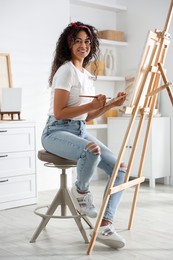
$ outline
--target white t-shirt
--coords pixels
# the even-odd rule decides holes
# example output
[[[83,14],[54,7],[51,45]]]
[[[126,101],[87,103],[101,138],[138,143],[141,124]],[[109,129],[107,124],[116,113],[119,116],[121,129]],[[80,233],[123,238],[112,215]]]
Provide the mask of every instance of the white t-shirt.
[[[92,98],[88,98],[78,97],[81,95],[93,95],[95,94],[95,90],[93,84],[94,75],[90,74],[85,68],[82,73],[75,67],[71,61],[69,61],[61,66],[57,71],[54,76],[51,88],[50,108],[49,109],[48,115],[54,115],[53,111],[54,101],[54,93],[55,89],[62,89],[66,90],[70,92],[68,103],[67,105],[70,107],[78,106],[91,102]],[[87,113],[78,116],[66,119],[81,120],[85,120],[87,116]]]

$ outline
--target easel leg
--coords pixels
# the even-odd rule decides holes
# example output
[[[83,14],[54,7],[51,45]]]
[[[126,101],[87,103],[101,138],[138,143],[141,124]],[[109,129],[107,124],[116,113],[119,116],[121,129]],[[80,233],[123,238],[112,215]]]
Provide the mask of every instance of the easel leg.
[[[135,209],[136,207],[137,198],[139,189],[140,188],[140,184],[138,184],[135,188],[134,196],[132,204],[131,212],[129,220],[128,229],[129,230],[130,230],[133,223]]]
[[[96,239],[99,227],[100,227],[103,216],[104,213],[109,199],[110,195],[108,195],[108,188],[107,191],[101,207],[98,218],[97,219],[95,227],[93,231],[93,234],[90,241],[87,252],[88,256],[90,254],[94,246],[94,243]]]
[[[151,108],[149,117],[148,122],[148,123],[145,136],[143,148],[142,152],[141,157],[139,168],[138,177],[141,177],[142,175],[142,174],[146,153],[149,137],[150,132],[151,128],[151,125],[153,117],[154,111],[156,104],[157,99],[157,95],[155,95],[155,96],[151,98]],[[136,204],[138,193],[140,186],[140,184],[138,184],[135,188],[134,196],[132,206],[129,222],[128,228],[130,231],[133,221],[133,220]],[[157,84],[159,79],[157,76],[156,78],[156,82]]]

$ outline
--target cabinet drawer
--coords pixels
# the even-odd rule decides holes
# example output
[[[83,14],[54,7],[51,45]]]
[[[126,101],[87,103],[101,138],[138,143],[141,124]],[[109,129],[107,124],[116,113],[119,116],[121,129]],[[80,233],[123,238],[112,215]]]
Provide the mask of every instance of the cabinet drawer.
[[[29,175],[25,176],[21,176],[9,178],[5,180],[0,180],[0,203],[10,202],[18,200],[22,200],[36,196],[35,179],[35,175]]]
[[[27,128],[23,127],[19,128],[17,127],[15,128],[0,128],[0,153],[8,152],[25,151],[33,150],[34,148],[34,143],[35,131],[34,127]]]
[[[30,152],[25,152],[7,153],[0,153],[0,179],[6,177],[4,178],[22,175],[31,174],[35,173],[35,152],[33,151],[28,151]]]

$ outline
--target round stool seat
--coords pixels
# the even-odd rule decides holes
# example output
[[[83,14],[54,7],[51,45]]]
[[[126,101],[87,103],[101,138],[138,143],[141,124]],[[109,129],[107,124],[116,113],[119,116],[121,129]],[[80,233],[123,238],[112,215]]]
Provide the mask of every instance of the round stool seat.
[[[42,161],[43,161],[47,163],[53,164],[58,167],[58,166],[60,167],[61,166],[65,166],[66,168],[71,167],[76,165],[78,163],[75,161],[66,159],[53,154],[46,151],[46,150],[43,149],[38,151],[38,158]]]

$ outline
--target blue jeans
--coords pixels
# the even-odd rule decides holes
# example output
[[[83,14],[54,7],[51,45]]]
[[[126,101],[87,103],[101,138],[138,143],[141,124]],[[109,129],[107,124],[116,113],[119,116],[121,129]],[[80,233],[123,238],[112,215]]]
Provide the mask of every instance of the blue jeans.
[[[108,176],[108,183],[113,171],[116,161],[114,154],[101,142],[96,138],[88,134],[86,130],[86,126],[85,121],[79,120],[56,120],[53,116],[49,116],[45,127],[42,134],[42,144],[45,150],[58,156],[72,160],[77,161],[77,180],[75,184],[80,191],[88,191],[90,182],[96,168],[98,167],[105,171]],[[112,222],[119,204],[120,200],[122,196],[122,191],[120,191],[111,195],[106,208],[103,218]],[[94,142],[100,147],[101,151],[100,155],[93,154],[86,149],[86,147],[90,142]],[[115,186],[123,183],[125,175],[123,171],[119,170],[115,182]],[[105,192],[108,184],[106,184]]]

